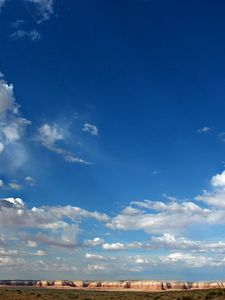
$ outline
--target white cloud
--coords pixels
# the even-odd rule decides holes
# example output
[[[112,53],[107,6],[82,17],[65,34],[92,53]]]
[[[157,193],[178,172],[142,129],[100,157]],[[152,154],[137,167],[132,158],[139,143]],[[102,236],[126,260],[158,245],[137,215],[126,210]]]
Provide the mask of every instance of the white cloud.
[[[85,254],[85,258],[93,260],[104,260],[105,259],[104,256],[95,254],[87,253]]]
[[[0,188],[4,187],[4,181],[0,179]]]
[[[0,154],[4,151],[4,147],[5,148],[3,143],[0,142]]]
[[[27,38],[32,41],[36,41],[40,40],[41,36],[40,32],[34,29],[29,31],[19,29],[19,30],[16,31],[11,34],[10,37],[13,40],[15,40]]]
[[[74,248],[78,246],[77,237],[79,230],[78,223],[85,219],[94,219],[100,222],[105,222],[109,219],[107,215],[96,211],[92,212],[78,207],[68,206],[63,206],[59,207],[49,206],[35,207],[28,209],[22,199],[18,198],[7,198],[5,199],[0,199],[0,227],[9,228],[7,227],[32,229],[33,228],[39,230],[39,234],[35,235],[34,242],[40,241],[40,242],[55,246],[69,248]],[[33,241],[29,237],[28,241]],[[50,234],[46,234],[47,231]]]
[[[130,257],[132,260],[134,264],[141,264],[139,265],[146,264],[152,264],[153,261],[151,261],[153,260],[139,255],[137,255],[133,257]]]
[[[209,127],[205,126],[197,130],[198,133],[205,133],[203,134],[209,133],[212,129]]]
[[[198,242],[186,239],[185,237],[176,237],[175,235],[167,233],[166,233],[161,236],[155,237],[153,236],[150,241],[150,245],[154,248],[156,249],[159,248],[169,249],[184,250],[200,250],[201,244]]]
[[[201,255],[195,255],[188,253],[178,252],[176,252],[160,258],[161,262],[166,263],[172,264],[176,263],[180,263],[186,266],[191,267],[198,268],[200,267],[214,265],[213,261],[212,263],[212,258],[203,256]]]
[[[51,125],[47,124],[45,124],[38,128],[38,134],[39,132],[38,139],[42,145],[51,150],[53,148],[54,148],[57,141],[60,141],[65,139],[65,134],[64,130],[60,128],[55,124]]]
[[[31,176],[27,176],[26,175],[25,180],[30,186],[34,186],[36,182],[34,178]]]
[[[102,265],[92,264],[88,264],[87,272],[88,270],[88,272],[97,271],[102,271],[106,269],[106,267]]]
[[[225,199],[224,176],[224,172],[213,177],[211,181],[211,191],[203,191],[201,195],[197,196],[194,200],[204,202],[205,206],[197,204],[193,201],[180,201],[175,198],[169,198],[166,202],[145,200],[143,201],[134,201],[117,215],[110,220],[106,225],[112,229],[129,231],[136,230],[144,230],[146,233],[161,234],[167,233],[172,234],[187,231],[190,226],[199,225],[225,224]]]
[[[212,189],[213,190],[209,191],[204,190],[202,194],[197,196],[196,199],[196,200],[201,201],[205,203],[210,206],[221,209],[225,209],[225,171],[224,171],[220,174],[216,174],[216,175],[212,177],[211,182]]]
[[[2,248],[0,248],[0,256],[18,256],[18,251],[16,250],[8,250],[8,251]]]
[[[124,244],[117,242],[118,243],[114,243],[108,244],[110,243],[104,243],[102,246],[103,249],[106,250],[124,250],[125,248]]]
[[[101,237],[97,237],[92,240],[86,240],[84,241],[84,245],[88,246],[93,247],[101,245],[105,243],[104,239],[100,238]]]
[[[22,141],[24,134],[26,128],[31,122],[24,118],[20,116],[19,107],[15,100],[13,88],[13,84],[9,84],[4,80],[4,76],[0,73],[0,154],[7,153],[8,148],[10,147],[10,155],[9,152],[2,163],[2,169],[4,164],[8,168],[13,167],[17,167],[23,164],[26,159],[26,151]],[[10,159],[10,162],[6,161],[7,157]],[[9,158],[13,157],[13,159]]]
[[[28,240],[26,244],[27,247],[32,248],[36,248],[37,246],[37,242]]]
[[[90,133],[92,135],[93,135],[97,136],[98,134],[98,128],[94,125],[87,123],[85,123],[82,129],[82,131]]]
[[[62,270],[77,270],[85,272],[103,272],[110,276],[114,269],[119,274],[123,275],[126,270],[130,272],[143,272],[156,267],[166,268],[171,267],[180,269],[184,268],[225,267],[225,240],[218,240],[218,235],[210,240],[192,239],[184,236],[184,232],[191,226],[195,228],[202,225],[208,228],[212,225],[225,225],[225,207],[219,202],[215,202],[216,196],[218,201],[218,193],[225,194],[225,190],[223,186],[223,172],[212,177],[211,184],[211,190],[207,192],[214,200],[210,202],[204,198],[204,205],[197,205],[194,201],[181,201],[173,197],[167,197],[165,202],[145,200],[132,202],[116,216],[111,217],[99,211],[89,211],[79,207],[69,205],[63,206],[44,206],[28,208],[21,198],[9,198],[0,200],[0,225],[1,233],[10,233],[14,231],[16,239],[6,240],[4,235],[0,241],[0,257],[9,257],[11,261],[1,261],[6,267],[8,262],[14,266],[19,263],[22,268],[27,268],[29,256],[32,259],[42,258],[41,263],[37,261],[31,265],[38,270],[51,270],[55,269]],[[105,241],[101,236],[102,228],[95,227],[97,221],[99,225],[107,226],[115,230],[139,230],[155,234],[144,241],[124,243],[123,239],[115,242],[115,231],[110,232],[113,241]],[[88,233],[92,236],[98,232],[98,236],[92,239],[86,239],[83,243],[79,242],[79,234],[86,238],[88,234],[82,226],[83,222],[92,218],[92,230]],[[79,265],[75,266],[66,260],[69,254]],[[51,262],[53,255],[62,257],[64,259]],[[113,256],[108,256],[111,250],[115,250]],[[19,261],[13,260],[20,256],[24,259]],[[85,269],[83,266],[84,262],[90,263]],[[85,247],[99,247],[95,250],[91,249]],[[199,196],[205,197],[206,191]],[[196,236],[192,230],[189,234]],[[44,252],[48,245],[48,253]],[[37,248],[32,251],[27,248]],[[65,249],[68,249],[65,256]],[[18,242],[20,237],[22,241]]]
[[[36,250],[38,251],[34,254],[37,256],[45,256],[46,254],[47,253],[43,250]]]
[[[8,257],[2,256],[4,257],[0,257],[0,266],[10,266],[14,267],[23,265],[25,263],[24,260],[25,259],[17,258]]]
[[[129,206],[124,209],[107,224],[107,226],[113,229],[126,230],[143,230],[148,233],[153,233],[174,232],[182,230],[188,227],[188,225],[195,224],[205,223],[209,215],[214,213],[212,211],[206,208],[202,208],[194,203],[192,202],[171,202],[165,203],[157,201],[152,201],[147,200],[141,201],[132,202],[132,204],[146,209],[151,212],[146,212],[145,210]]]
[[[21,190],[22,188],[22,186],[16,182],[13,182],[9,183],[9,188],[16,190]]]
[[[6,113],[8,112],[12,112],[13,114],[17,114],[18,110],[18,106],[15,102],[15,100],[13,90],[13,85],[6,82],[1,73],[0,80],[0,114],[1,118],[5,117]]]
[[[34,237],[35,241],[46,244],[49,246],[51,246],[66,249],[74,249],[80,247],[80,245],[77,239],[77,236],[79,232],[79,226],[75,224],[69,225],[67,223],[67,228],[61,229],[54,226],[52,227],[46,227],[51,231],[48,235],[43,233],[39,233]]]
[[[21,210],[25,209],[25,205],[22,199],[20,198],[11,198],[13,197],[10,198],[0,199],[0,208],[2,208],[7,207],[5,208],[10,208]]]
[[[45,124],[38,128],[38,133],[36,137],[36,141],[37,141],[43,146],[49,150],[56,153],[64,158],[64,160],[68,162],[75,163],[90,164],[90,163],[78,157],[73,153],[63,148],[58,146],[57,143],[60,142],[64,141],[66,138],[67,134],[66,130],[65,130],[61,128],[56,124],[52,124],[52,125],[45,123],[47,124]]]
[[[219,188],[223,187],[224,189],[225,185],[225,171],[224,171],[220,174],[216,174],[216,175],[212,177],[211,182],[212,186],[217,187],[221,187]]]

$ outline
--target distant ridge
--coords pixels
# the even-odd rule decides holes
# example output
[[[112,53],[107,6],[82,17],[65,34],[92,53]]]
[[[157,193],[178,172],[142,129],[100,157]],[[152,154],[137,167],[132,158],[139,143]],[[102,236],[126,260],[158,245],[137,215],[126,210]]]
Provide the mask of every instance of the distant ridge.
[[[113,290],[121,289],[144,290],[156,291],[171,290],[176,290],[199,289],[212,289],[225,288],[225,281],[204,281],[196,282],[174,281],[145,280],[135,280],[127,281],[123,280],[113,281],[82,281],[74,280],[76,281],[66,280],[56,280],[52,281],[48,280],[0,280],[0,287],[4,287],[7,286],[11,287],[16,286],[29,286],[43,288],[76,288],[99,289],[115,289]]]

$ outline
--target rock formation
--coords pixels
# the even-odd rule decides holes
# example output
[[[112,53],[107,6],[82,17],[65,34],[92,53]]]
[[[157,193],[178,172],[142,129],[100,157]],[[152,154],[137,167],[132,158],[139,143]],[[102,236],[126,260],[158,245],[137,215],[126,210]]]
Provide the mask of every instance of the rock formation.
[[[80,281],[58,280],[54,281],[42,280],[0,280],[0,286],[33,286],[47,288],[45,287],[60,288],[66,287],[75,288],[89,288],[118,289],[134,289],[154,291],[171,290],[197,289],[212,289],[225,288],[225,281],[211,282],[202,281],[200,282],[194,282],[172,281],[163,281],[149,280],[141,281],[143,280],[123,281],[90,281]]]
[[[186,282],[178,281],[169,281],[168,283],[167,281],[168,290],[169,288],[175,290],[180,289],[178,290],[182,289],[186,289],[187,288],[187,284]]]
[[[75,285],[73,281],[63,280],[58,280],[54,282],[54,286],[57,287],[66,287],[64,286],[71,287],[75,287]]]
[[[99,281],[93,281],[95,282],[90,282],[89,286],[88,287],[92,288],[101,287],[102,285],[103,284]]]
[[[129,281],[125,281],[122,283],[122,287],[125,288],[130,288],[131,286],[131,282]]]
[[[101,284],[102,287],[111,288],[123,288],[123,282],[121,281],[103,281]]]
[[[83,286],[83,281],[73,281],[74,286],[77,287],[82,288]]]
[[[160,281],[131,281],[130,286],[130,288],[137,289],[146,289],[154,291],[163,290],[163,283]]]
[[[53,286],[54,284],[54,282],[53,281],[41,280],[42,281],[37,281],[36,286],[42,287]]]

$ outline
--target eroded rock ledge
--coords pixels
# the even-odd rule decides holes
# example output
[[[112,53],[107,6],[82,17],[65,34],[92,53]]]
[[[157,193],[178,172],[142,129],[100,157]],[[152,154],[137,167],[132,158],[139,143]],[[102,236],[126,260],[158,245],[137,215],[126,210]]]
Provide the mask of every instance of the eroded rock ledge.
[[[209,282],[194,282],[172,281],[155,281],[147,280],[143,281],[139,280],[129,281],[80,281],[58,280],[53,281],[41,280],[38,281],[34,280],[0,280],[0,286],[23,286],[46,287],[59,288],[63,287],[78,288],[85,288],[89,289],[93,288],[96,289],[100,288],[105,289],[122,289],[145,290],[155,291],[172,290],[176,290],[199,289],[204,289],[225,288],[225,281]]]

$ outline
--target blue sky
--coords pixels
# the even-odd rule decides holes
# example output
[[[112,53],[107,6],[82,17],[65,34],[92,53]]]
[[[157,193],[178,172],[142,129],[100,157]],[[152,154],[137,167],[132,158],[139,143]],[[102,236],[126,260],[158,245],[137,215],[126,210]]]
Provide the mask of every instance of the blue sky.
[[[158,279],[209,280],[225,278],[225,175],[224,170],[225,128],[224,73],[225,57],[225,3],[221,1],[155,1],[133,0],[125,1],[1,0],[0,5],[0,237],[0,278],[48,278],[83,279],[124,279],[141,278]]]

